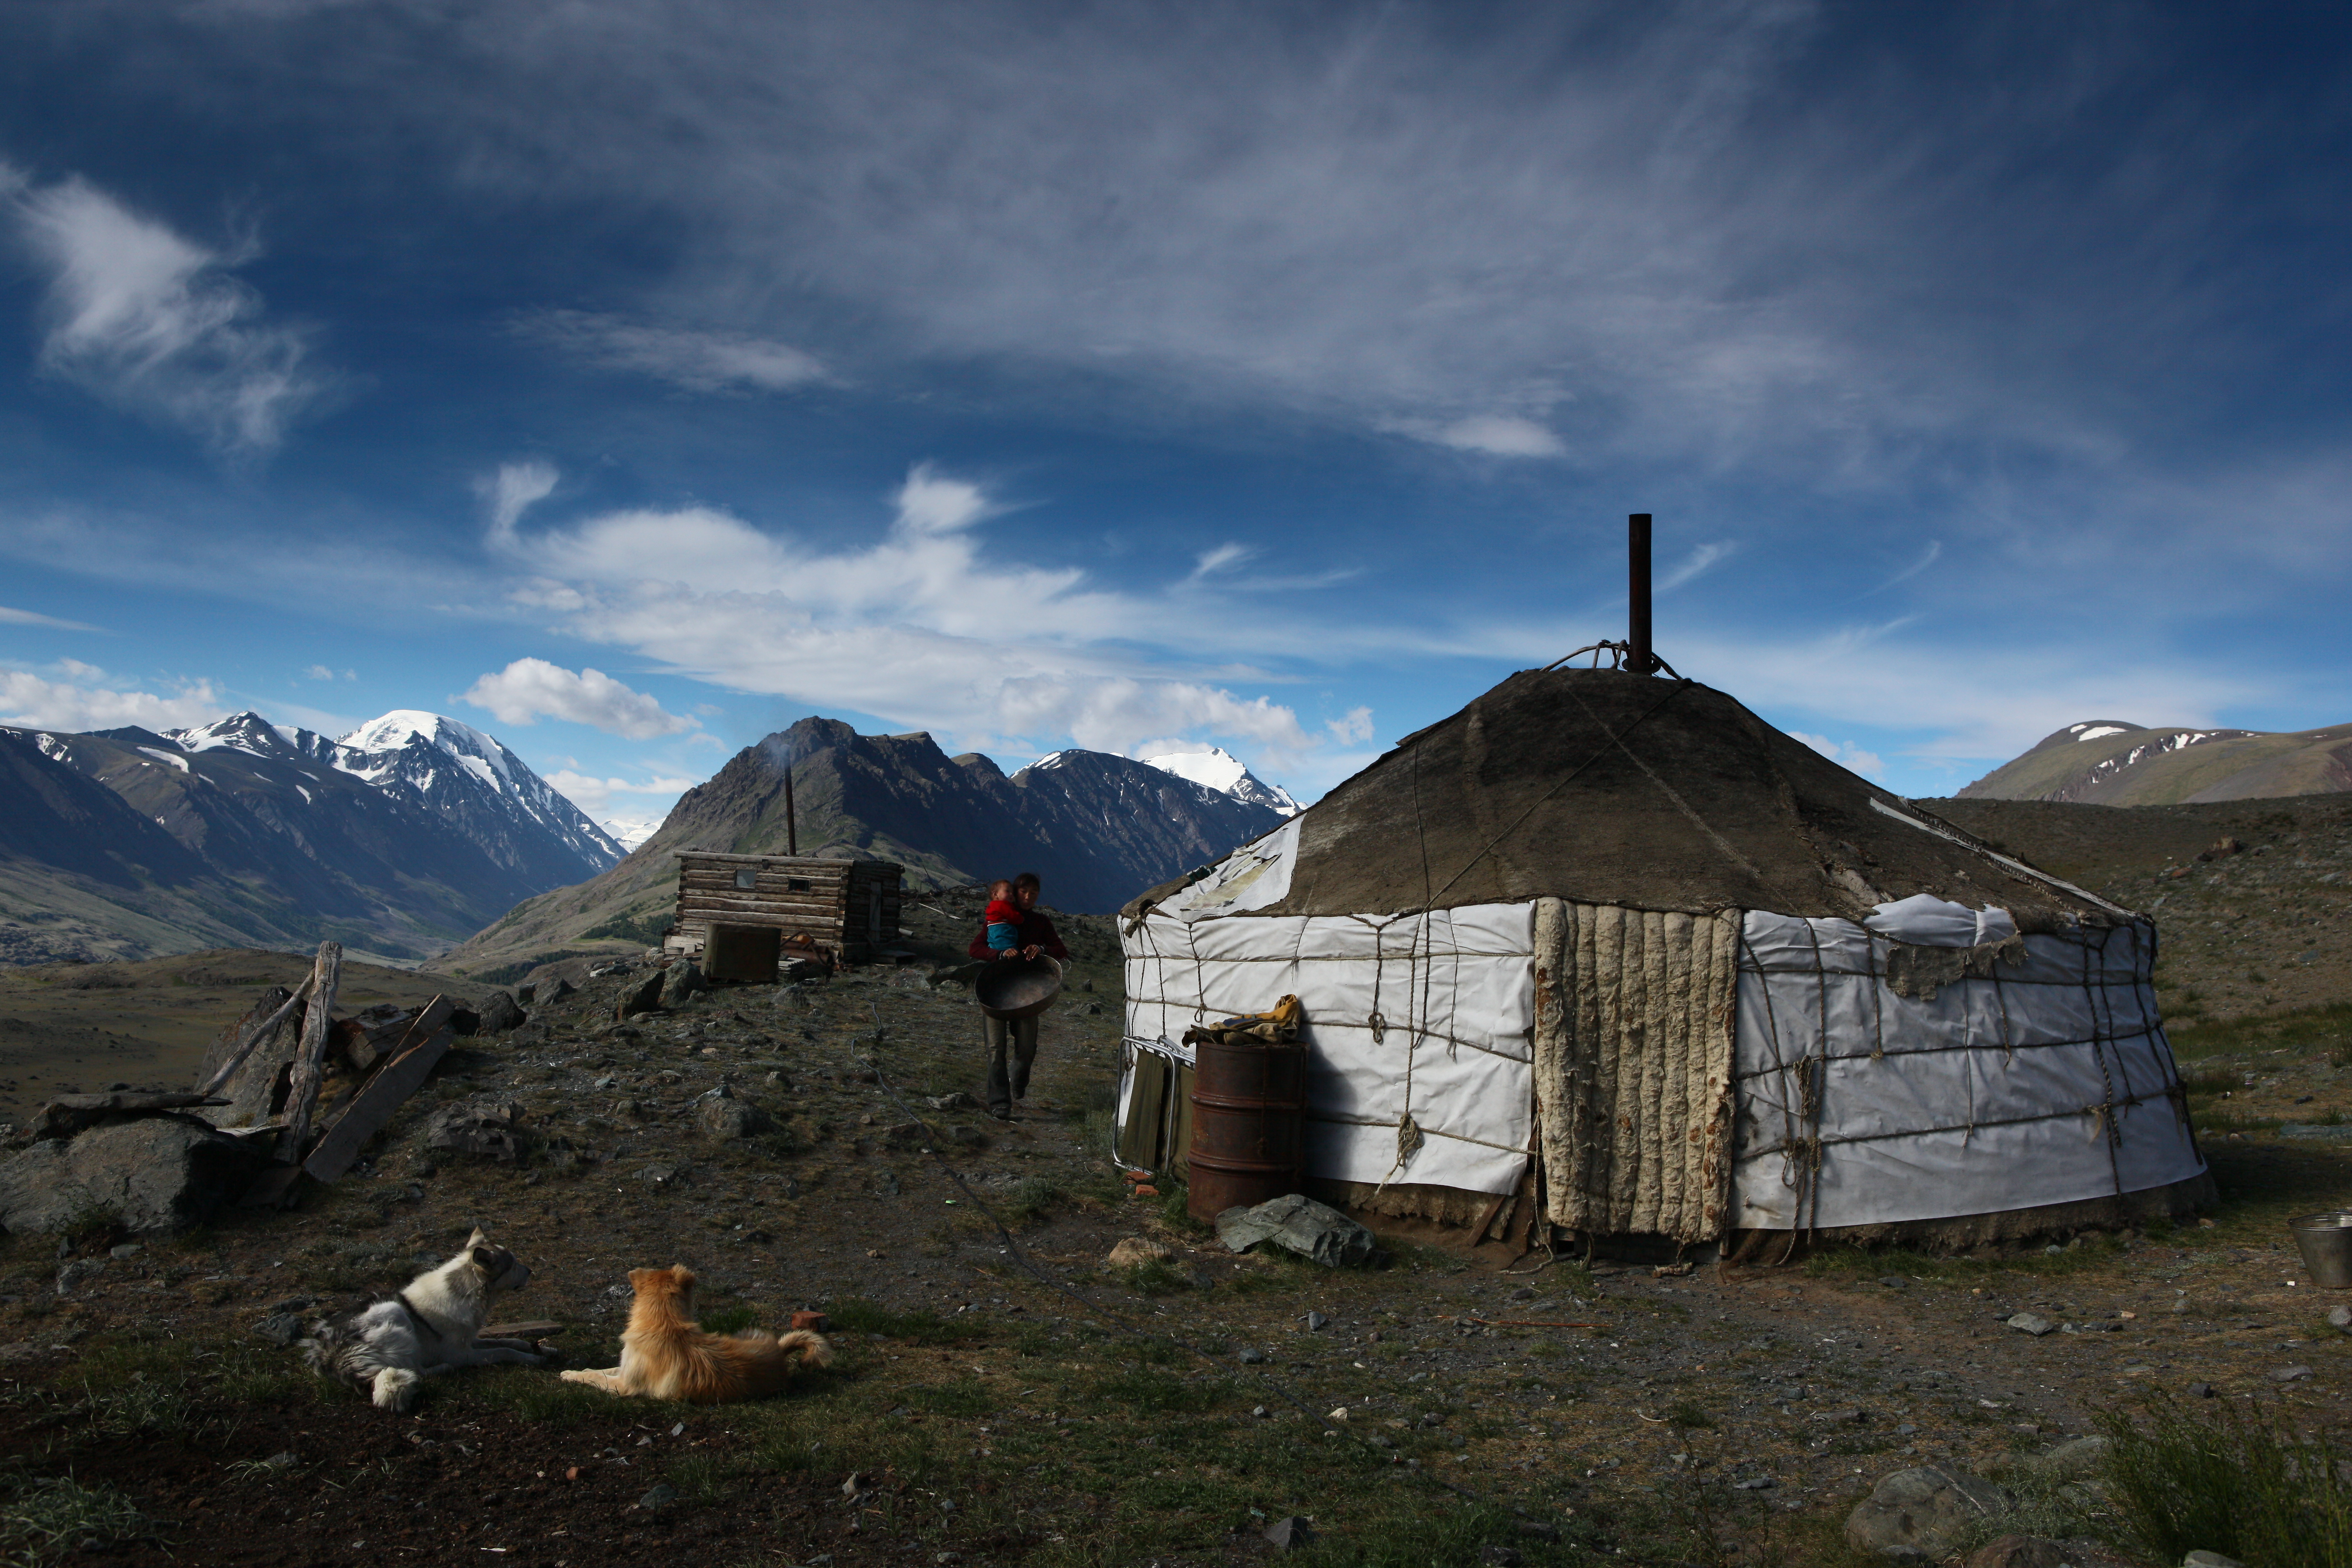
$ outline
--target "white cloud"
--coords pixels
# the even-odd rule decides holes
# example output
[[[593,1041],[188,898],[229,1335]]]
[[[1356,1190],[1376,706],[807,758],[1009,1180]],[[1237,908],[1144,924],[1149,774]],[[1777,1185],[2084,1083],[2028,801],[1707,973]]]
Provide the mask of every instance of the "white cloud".
[[[1920,558],[1868,591],[1874,593],[1905,581],[1928,569],[1940,558],[1943,549],[1942,541],[1929,541]]]
[[[631,795],[674,799],[698,782],[688,778],[656,777],[643,781],[631,781],[616,777],[602,778],[581,773],[569,767],[543,775],[549,784],[592,816],[603,820],[612,805],[614,795]]]
[[[551,309],[527,316],[518,324],[524,334],[588,362],[644,374],[694,392],[784,391],[831,379],[823,365],[813,356],[789,344],[751,335],[653,326],[613,315]]]
[[[490,538],[497,545],[511,543],[519,520],[528,509],[552,492],[561,475],[551,464],[536,460],[503,463],[493,477],[478,482],[476,488],[489,508]]]
[[[195,243],[77,177],[41,188],[22,181],[0,196],[23,241],[49,275],[41,358],[43,369],[106,400],[192,430],[226,455],[252,458],[276,448],[289,424],[323,399],[329,381],[310,361],[309,333],[295,325],[263,321],[259,296],[230,272],[257,254],[249,243],[221,252]]]
[[[28,728],[77,732],[129,726],[155,730],[200,724],[219,717],[228,705],[209,680],[184,682],[170,695],[101,687],[89,683],[89,678],[103,679],[102,672],[68,661],[67,681],[53,681],[23,670],[0,670],[0,722]]]
[[[582,723],[630,739],[644,740],[679,733],[695,727],[695,721],[666,712],[656,699],[637,691],[592,668],[574,672],[534,657],[514,660],[501,671],[482,675],[458,700],[488,710],[505,724],[528,725],[543,716]]]
[[[1197,581],[1241,563],[1255,553],[1254,547],[1229,542],[1199,554],[1192,577]]]
[[[335,678],[335,672],[328,667],[314,664],[306,671],[307,679],[317,681],[332,681]]]
[[[1340,744],[1359,744],[1370,739],[1373,732],[1372,710],[1367,706],[1357,706],[1338,719],[1325,721],[1325,726]]]
[[[1456,449],[1503,457],[1544,458],[1561,456],[1566,449],[1555,432],[1531,420],[1516,416],[1485,416],[1467,418],[1431,429],[1425,437],[1439,445]]]
[[[56,617],[38,613],[0,605],[0,624],[32,626],[64,630],[96,632],[104,629],[97,626]]]
[[[710,508],[612,512],[533,533],[493,538],[493,546],[543,574],[519,586],[517,603],[561,616],[566,631],[734,689],[865,712],[956,737],[960,745],[1045,750],[1067,742],[1122,752],[1148,735],[1207,732],[1289,756],[1318,745],[1288,706],[1235,693],[1132,650],[1142,643],[1181,647],[1194,637],[1207,591],[1185,577],[1154,598],[1095,591],[1077,569],[1002,563],[983,552],[986,536],[974,525],[1005,509],[982,484],[919,464],[893,495],[893,521],[877,539],[849,549],[822,549]]]
[[[1702,542],[1695,547],[1685,559],[1655,583],[1655,591],[1665,592],[1679,587],[1699,576],[1733,552],[1736,547],[1732,542]]]
[[[1790,734],[1826,757],[1855,772],[1874,779],[1883,779],[1885,773],[1885,765],[1878,755],[1850,742],[1834,742],[1827,737],[1801,731],[1790,731]]]

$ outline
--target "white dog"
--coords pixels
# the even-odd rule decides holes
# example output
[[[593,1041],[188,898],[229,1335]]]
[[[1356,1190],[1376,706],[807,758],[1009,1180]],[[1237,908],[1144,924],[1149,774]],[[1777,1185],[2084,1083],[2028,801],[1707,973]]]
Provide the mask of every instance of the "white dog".
[[[530,1270],[507,1249],[492,1245],[478,1227],[457,1257],[416,1279],[395,1296],[316,1323],[303,1347],[313,1369],[372,1392],[374,1405],[399,1413],[410,1407],[420,1379],[467,1366],[498,1363],[541,1364],[545,1358],[526,1340],[478,1340],[494,1293],[518,1289],[529,1282]]]

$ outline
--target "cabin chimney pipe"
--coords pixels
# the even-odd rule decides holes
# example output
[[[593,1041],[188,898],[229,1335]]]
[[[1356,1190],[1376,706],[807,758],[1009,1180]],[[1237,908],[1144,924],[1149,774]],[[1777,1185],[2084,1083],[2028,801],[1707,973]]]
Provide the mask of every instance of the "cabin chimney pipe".
[[[1628,546],[1629,589],[1629,668],[1638,675],[1650,675],[1654,669],[1651,588],[1652,513],[1629,514]]]
[[[788,855],[797,857],[796,812],[794,804],[792,769],[788,767],[784,783],[787,812]]]

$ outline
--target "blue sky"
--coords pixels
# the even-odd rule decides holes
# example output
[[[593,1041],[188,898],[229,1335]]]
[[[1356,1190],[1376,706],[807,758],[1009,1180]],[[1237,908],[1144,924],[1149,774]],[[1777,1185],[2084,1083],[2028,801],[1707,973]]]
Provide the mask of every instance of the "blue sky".
[[[2305,728],[2350,718],[2352,55],[2340,6],[997,5],[80,0],[0,8],[0,721],[62,728],[190,722],[242,706],[334,733],[388,708],[434,709],[490,729],[599,816],[654,815],[743,744],[811,710],[1021,762],[1050,749],[1219,742],[1307,799],[1508,673],[1622,630],[1623,515],[1657,514],[1661,654],[1899,791],[1941,795],[2075,719]]]

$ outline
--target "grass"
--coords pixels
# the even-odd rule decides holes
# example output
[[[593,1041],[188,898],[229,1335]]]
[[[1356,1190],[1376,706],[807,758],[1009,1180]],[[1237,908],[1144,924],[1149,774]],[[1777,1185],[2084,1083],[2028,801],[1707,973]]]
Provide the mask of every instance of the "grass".
[[[2105,1466],[2106,1485],[2129,1531],[2141,1545],[2169,1562],[2199,1547],[2273,1568],[2342,1568],[2352,1562],[2352,1485],[2337,1470],[2340,1456],[2329,1438],[2300,1433],[2283,1417],[2254,1407],[2242,1413],[2228,1400],[2194,1413],[2160,1397],[2150,1402],[2137,1421],[2126,1412],[2108,1412],[2099,1421],[2112,1446]]]
[[[2257,1051],[2284,1050],[2307,1055],[2325,1051],[2341,1066],[2352,1053],[2352,1003],[2340,1003],[2264,1016],[2252,1016],[2226,1020],[2199,1020],[2181,1023],[2167,1030],[2177,1058],[2185,1063]],[[2235,1089],[2241,1083],[2233,1079],[2218,1086]]]
[[[899,1313],[863,1298],[845,1298],[827,1305],[826,1311],[834,1329],[844,1331],[872,1334],[924,1345],[954,1343],[982,1338],[989,1331],[985,1314],[944,1319],[928,1310]]]
[[[1192,1289],[1193,1282],[1189,1274],[1163,1260],[1154,1259],[1119,1271],[1118,1277],[1127,1288],[1145,1296],[1160,1296],[1172,1294]]]
[[[152,1526],[126,1497],[110,1488],[84,1486],[68,1476],[40,1478],[0,1475],[0,1559],[11,1563],[46,1563],[73,1552],[95,1552],[118,1543],[147,1538],[153,1533]]]
[[[760,1315],[758,1310],[750,1304],[739,1303],[705,1311],[699,1315],[698,1325],[704,1331],[715,1334],[733,1334],[757,1325]]]

